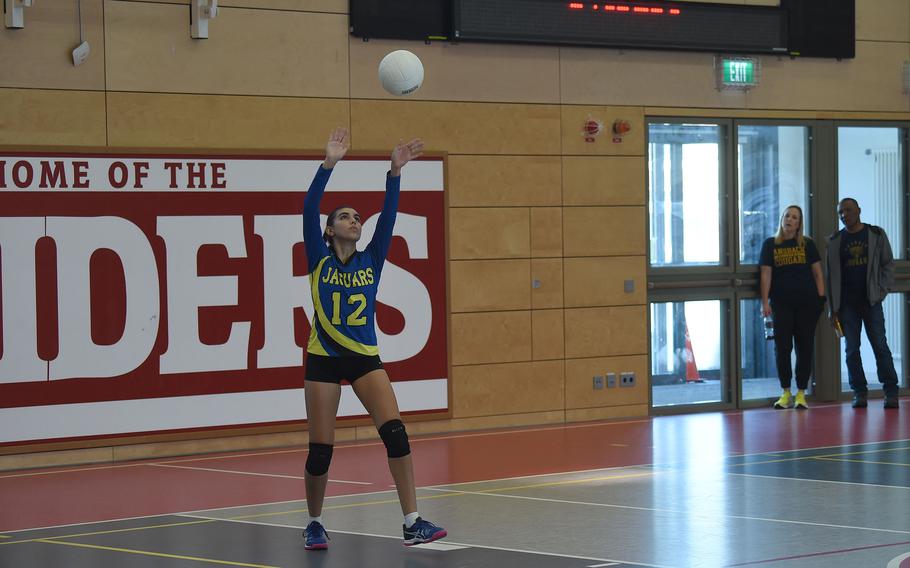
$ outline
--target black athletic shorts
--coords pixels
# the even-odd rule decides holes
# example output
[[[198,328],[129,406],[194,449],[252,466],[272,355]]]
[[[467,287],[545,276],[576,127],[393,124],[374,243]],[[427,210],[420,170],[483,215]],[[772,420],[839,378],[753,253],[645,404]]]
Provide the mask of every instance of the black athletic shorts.
[[[339,384],[342,380],[346,380],[350,383],[372,371],[384,368],[378,355],[372,356],[355,356],[333,357],[308,353],[306,361],[305,381],[325,382]]]

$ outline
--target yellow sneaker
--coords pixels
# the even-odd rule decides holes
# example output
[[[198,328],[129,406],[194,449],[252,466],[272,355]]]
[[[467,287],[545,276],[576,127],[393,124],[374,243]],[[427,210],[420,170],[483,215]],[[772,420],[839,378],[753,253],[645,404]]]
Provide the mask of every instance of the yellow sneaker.
[[[779,399],[773,404],[773,408],[778,409],[787,409],[791,407],[791,402],[792,396],[790,390],[784,390],[781,395]]]
[[[806,401],[804,391],[799,390],[795,396],[794,407],[796,409],[802,409],[804,410],[809,408]]]

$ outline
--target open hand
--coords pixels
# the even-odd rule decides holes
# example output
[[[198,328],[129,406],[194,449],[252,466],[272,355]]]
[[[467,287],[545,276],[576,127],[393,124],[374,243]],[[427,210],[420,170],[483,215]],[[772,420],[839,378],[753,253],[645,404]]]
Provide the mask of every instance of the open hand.
[[[327,169],[331,169],[339,161],[343,158],[350,146],[349,131],[343,127],[337,127],[331,134],[326,146],[326,156],[324,164]]]
[[[393,150],[391,156],[391,172],[394,177],[400,174],[400,169],[411,160],[416,158],[423,154],[424,142],[420,138],[416,138],[406,143],[400,140]]]

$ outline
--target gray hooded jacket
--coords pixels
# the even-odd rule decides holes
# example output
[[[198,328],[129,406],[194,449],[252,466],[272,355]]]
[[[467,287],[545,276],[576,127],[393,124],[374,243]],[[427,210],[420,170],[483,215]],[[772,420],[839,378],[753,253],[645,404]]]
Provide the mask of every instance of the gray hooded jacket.
[[[893,254],[889,240],[884,230],[880,227],[865,223],[869,230],[868,237],[869,258],[866,275],[867,297],[870,305],[874,305],[884,300],[894,281],[895,268]],[[826,269],[829,309],[832,313],[839,311],[842,297],[841,264],[840,252],[843,229],[831,235],[828,240],[826,254],[827,271]]]

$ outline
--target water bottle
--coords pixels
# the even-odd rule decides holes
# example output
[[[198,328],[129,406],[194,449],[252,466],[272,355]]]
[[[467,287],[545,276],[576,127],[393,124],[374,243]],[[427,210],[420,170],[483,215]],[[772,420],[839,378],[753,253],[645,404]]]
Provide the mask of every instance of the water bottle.
[[[763,322],[764,338],[767,340],[774,340],[774,326],[773,319],[772,315],[767,315],[763,317]]]

